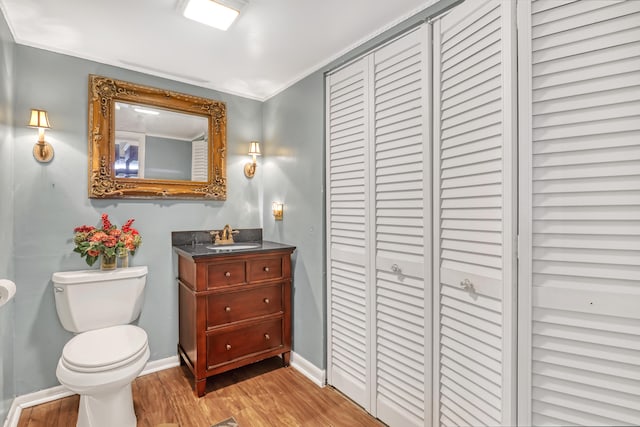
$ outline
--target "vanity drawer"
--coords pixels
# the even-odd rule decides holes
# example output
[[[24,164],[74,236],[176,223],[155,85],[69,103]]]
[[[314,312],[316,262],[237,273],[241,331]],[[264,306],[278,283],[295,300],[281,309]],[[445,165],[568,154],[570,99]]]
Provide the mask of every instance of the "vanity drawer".
[[[207,265],[207,288],[214,288],[246,283],[245,270],[245,261],[235,261],[237,262],[215,263],[211,263]]]
[[[250,355],[272,350],[283,346],[282,334],[283,324],[282,318],[278,318],[234,329],[234,331],[213,333],[207,336],[207,364],[209,369],[221,364]]]
[[[250,260],[247,262],[248,266],[248,278],[250,282],[272,279],[281,278],[283,269],[282,267],[283,261],[282,257],[270,257],[268,258],[259,258]]]
[[[247,290],[228,292],[211,295],[207,296],[207,327],[209,328],[234,322],[279,312],[283,311],[282,300],[282,284],[276,284]]]

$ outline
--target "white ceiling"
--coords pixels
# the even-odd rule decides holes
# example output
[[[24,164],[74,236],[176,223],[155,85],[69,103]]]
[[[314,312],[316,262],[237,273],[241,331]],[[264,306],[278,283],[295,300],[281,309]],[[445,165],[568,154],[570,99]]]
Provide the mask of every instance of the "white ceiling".
[[[0,5],[17,43],[75,56],[261,100],[266,99],[397,23],[432,4],[436,0],[251,0],[228,31],[224,32],[184,18],[177,8],[178,0],[0,0]]]

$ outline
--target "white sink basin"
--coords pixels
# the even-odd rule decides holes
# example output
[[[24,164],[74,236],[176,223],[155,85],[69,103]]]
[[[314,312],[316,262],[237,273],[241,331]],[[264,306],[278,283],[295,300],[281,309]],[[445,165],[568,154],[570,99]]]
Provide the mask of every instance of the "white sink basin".
[[[16,290],[15,284],[12,281],[3,279],[4,280],[0,280],[0,307],[2,306],[12,299],[15,294]]]
[[[206,246],[207,249],[213,250],[218,252],[222,252],[240,250],[251,249],[260,247],[260,244],[234,244],[232,245],[217,245]]]

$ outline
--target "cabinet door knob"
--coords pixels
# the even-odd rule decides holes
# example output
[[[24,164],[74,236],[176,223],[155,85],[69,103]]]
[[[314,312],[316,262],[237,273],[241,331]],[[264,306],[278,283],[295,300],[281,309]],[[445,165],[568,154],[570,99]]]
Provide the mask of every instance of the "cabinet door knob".
[[[230,306],[226,306],[224,310],[226,311],[224,312],[229,312],[231,311],[231,307]]]
[[[265,266],[263,270],[266,272],[269,272],[270,270],[270,268],[266,266]]]
[[[264,336],[265,338],[265,340],[269,340],[270,338],[270,336],[267,332]]]
[[[231,275],[231,273],[227,271],[226,273],[225,271],[225,277],[230,277]]]
[[[269,298],[264,298],[264,300],[263,300],[265,304],[269,304],[270,302]]]
[[[226,349],[227,351],[231,350],[231,346],[230,344],[226,344]]]

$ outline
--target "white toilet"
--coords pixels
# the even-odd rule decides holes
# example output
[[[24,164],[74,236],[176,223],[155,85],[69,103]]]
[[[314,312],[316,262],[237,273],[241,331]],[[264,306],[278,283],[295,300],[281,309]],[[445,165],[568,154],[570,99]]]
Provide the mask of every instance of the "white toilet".
[[[60,383],[81,396],[77,427],[134,427],[137,423],[133,407],[131,383],[142,371],[150,355],[146,333],[142,328],[129,324],[139,317],[141,309],[148,270],[146,265],[109,271],[89,270],[54,273],[52,279],[54,288],[57,313],[64,328],[77,334],[64,347],[55,373]]]

